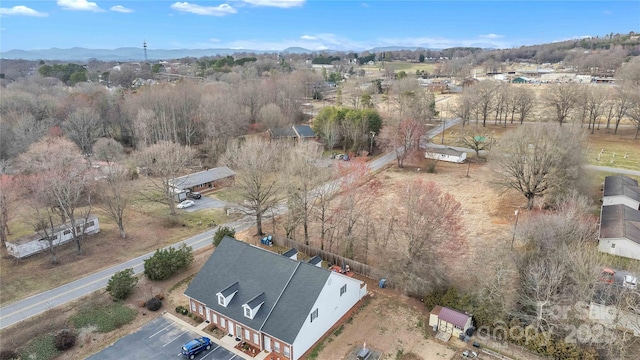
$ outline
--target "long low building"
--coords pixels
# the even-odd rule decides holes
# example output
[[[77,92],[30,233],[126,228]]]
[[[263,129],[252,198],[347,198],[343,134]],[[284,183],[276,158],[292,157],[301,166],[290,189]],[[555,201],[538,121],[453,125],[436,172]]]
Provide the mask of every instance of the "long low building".
[[[9,254],[14,257],[20,259],[46,251],[50,250],[50,243],[45,237],[44,231],[6,242],[6,247]],[[52,246],[56,247],[71,241],[74,239],[73,228],[68,224],[63,224],[54,227],[52,230],[47,230],[52,238]],[[76,234],[80,235],[84,234],[89,235],[100,232],[100,224],[97,216],[91,216],[86,219],[78,219],[76,227]]]
[[[235,172],[228,167],[224,166],[210,169],[176,178],[169,180],[169,184],[178,192],[180,191],[203,192],[209,191],[220,187],[227,186],[233,182],[235,177]]]
[[[438,160],[456,163],[465,163],[467,154],[465,152],[461,151],[448,147],[441,148],[439,147],[426,147],[425,150],[425,158]]]

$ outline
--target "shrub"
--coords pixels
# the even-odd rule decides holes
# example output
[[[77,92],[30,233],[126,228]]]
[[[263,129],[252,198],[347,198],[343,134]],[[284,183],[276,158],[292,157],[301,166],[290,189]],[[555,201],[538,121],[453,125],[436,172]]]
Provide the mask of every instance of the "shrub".
[[[216,232],[214,235],[213,240],[213,245],[217,247],[221,241],[225,236],[234,237],[235,235],[235,230],[231,228],[227,227],[220,227]]]
[[[139,280],[134,275],[133,269],[129,268],[114,274],[109,281],[106,289],[114,299],[123,300],[129,296]]]
[[[75,345],[76,338],[77,338],[76,334],[72,331],[68,329],[64,329],[57,334],[55,340],[55,346],[58,350],[63,351],[67,350],[71,348]]]
[[[156,252],[151,258],[144,260],[144,272],[147,277],[152,280],[164,280],[168,278],[179,270],[191,264],[193,260],[192,248],[183,243],[178,249],[172,248],[157,250]]]
[[[50,334],[41,334],[29,341],[29,342],[25,347],[20,350],[19,355],[19,359],[31,359],[40,360],[53,359],[57,357],[61,354],[60,350],[56,349],[55,342],[55,336]]]
[[[180,305],[175,308],[176,313],[181,314],[184,308],[182,305]]]
[[[3,350],[1,351],[0,352],[0,360],[14,360],[19,359],[18,353],[12,350]]]
[[[155,297],[153,297],[146,302],[146,308],[151,311],[156,311],[160,309],[162,305],[162,301],[159,299]]]

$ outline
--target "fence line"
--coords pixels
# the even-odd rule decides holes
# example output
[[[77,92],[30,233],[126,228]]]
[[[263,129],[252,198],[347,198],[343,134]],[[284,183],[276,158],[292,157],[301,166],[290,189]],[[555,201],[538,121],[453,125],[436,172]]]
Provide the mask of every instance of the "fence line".
[[[330,264],[342,266],[349,265],[351,271],[355,273],[371,279],[378,279],[386,277],[385,273],[381,270],[368,265],[315,247],[281,236],[272,236],[272,240],[275,245],[286,248],[294,248],[299,252],[303,253],[311,257],[318,256],[323,260]]]

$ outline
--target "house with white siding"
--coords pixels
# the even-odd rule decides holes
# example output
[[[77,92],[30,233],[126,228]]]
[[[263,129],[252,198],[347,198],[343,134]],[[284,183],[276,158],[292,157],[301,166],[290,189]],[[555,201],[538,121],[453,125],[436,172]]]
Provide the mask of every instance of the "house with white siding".
[[[604,206],[622,204],[636,210],[640,210],[640,188],[637,181],[629,177],[623,175],[605,176],[603,191],[603,197],[602,202]]]
[[[599,251],[615,255],[640,260],[640,211],[622,204],[601,206],[599,245],[598,247]]]
[[[244,341],[279,358],[297,360],[308,351],[351,309],[367,294],[366,284],[360,280],[305,262],[295,260],[292,254],[281,255],[226,236],[189,285],[184,294],[188,298],[191,312],[198,314],[239,341]]]

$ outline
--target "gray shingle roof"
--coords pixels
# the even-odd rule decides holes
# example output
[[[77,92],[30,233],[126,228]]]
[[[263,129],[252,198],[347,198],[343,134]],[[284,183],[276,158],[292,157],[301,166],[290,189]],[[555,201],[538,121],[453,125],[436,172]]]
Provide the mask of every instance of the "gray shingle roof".
[[[316,135],[312,128],[308,125],[298,125],[293,127],[294,130],[299,137],[304,138],[311,138],[316,137]]]
[[[287,343],[292,344],[295,340],[303,324],[308,321],[310,313],[314,310],[312,308],[330,275],[329,271],[312,265],[307,263],[300,263],[300,265],[274,308],[270,317],[263,327],[263,332],[276,337]]]
[[[292,257],[292,256],[297,254],[299,252],[294,248],[292,248],[290,249],[284,253],[282,255],[286,257]]]
[[[252,309],[264,302],[265,297],[265,293],[264,292],[259,294],[252,299],[247,302],[247,305]]]
[[[173,179],[169,180],[169,184],[173,186],[181,189],[185,189],[189,188],[210,182],[215,181],[234,176],[236,173],[229,168],[225,166],[223,166],[187,175]]]
[[[225,297],[227,297],[237,291],[238,291],[238,283],[236,280],[236,282],[232,284],[219,292],[219,293]]]
[[[302,263],[234,239],[226,236],[221,242],[185,291],[185,295],[202,302],[215,311],[256,330],[262,330],[279,339],[290,344],[294,341],[300,329],[330,274],[328,270],[315,267],[306,263]],[[238,291],[226,308],[218,305],[216,294],[235,282],[238,282]],[[264,303],[252,320],[244,316],[243,305],[253,300],[262,292]]]
[[[308,260],[308,263],[312,265],[317,265],[321,263],[322,262],[322,258],[319,256],[317,255]]]
[[[425,147],[425,152],[433,153],[438,154],[444,154],[454,156],[460,156],[464,153],[463,152],[449,147],[442,148],[434,147]]]
[[[637,201],[640,201],[640,188],[637,181],[633,179],[623,175],[605,176],[604,187],[604,196],[618,196],[622,195]]]
[[[273,138],[293,138],[297,137],[297,136],[293,128],[294,127],[285,127],[287,128],[283,128],[269,129]]]
[[[640,244],[640,211],[631,208],[621,204],[616,205],[602,206],[601,216],[600,239],[625,238]]]

